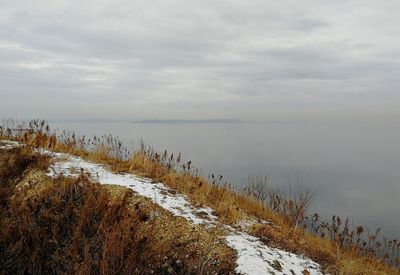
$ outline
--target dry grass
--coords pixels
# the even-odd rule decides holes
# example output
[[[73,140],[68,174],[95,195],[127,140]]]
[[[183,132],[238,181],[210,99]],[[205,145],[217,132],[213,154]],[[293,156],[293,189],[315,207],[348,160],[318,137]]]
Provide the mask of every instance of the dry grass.
[[[191,162],[183,162],[180,155],[175,156],[166,152],[158,153],[142,144],[141,148],[132,154],[115,139],[109,136],[89,139],[75,137],[71,132],[65,132],[57,136],[45,130],[45,126],[37,122],[34,126],[35,132],[27,133],[14,137],[33,146],[49,148],[53,150],[72,153],[93,161],[106,164],[116,171],[132,172],[152,178],[156,181],[161,181],[178,191],[188,196],[195,205],[206,205],[213,208],[221,221],[233,224],[243,218],[249,216],[273,222],[273,226],[269,225],[260,225],[252,227],[252,232],[265,242],[293,252],[304,254],[322,264],[326,271],[336,274],[400,274],[398,267],[398,262],[392,267],[371,253],[367,254],[360,253],[357,244],[343,245],[337,240],[312,234],[298,227],[299,217],[293,220],[293,215],[287,215],[282,211],[274,211],[272,206],[248,192],[239,192],[231,189],[229,185],[223,184],[222,177],[211,176],[207,179],[201,176],[198,170],[193,168]],[[289,209],[290,200],[284,200],[280,207],[285,206]],[[301,203],[309,203],[307,199],[298,201]],[[306,204],[301,209],[303,215]]]
[[[16,190],[15,176],[19,177],[29,171],[28,166],[15,164],[12,159],[19,159],[21,163],[38,163],[32,160],[32,155],[25,153],[16,153],[2,162],[2,171],[15,169],[16,173],[3,175],[1,189],[14,190],[8,193],[7,202],[2,205],[1,217],[0,260],[0,269],[6,274],[79,273],[105,273],[114,269],[116,273],[131,270],[126,268],[134,268],[137,262],[139,250],[131,248],[138,247],[137,240],[131,237],[131,233],[136,231],[135,224],[136,217],[123,206],[130,195],[126,192],[120,199],[111,202],[107,192],[103,192],[99,186],[88,181],[82,177],[76,181],[65,179],[47,183],[47,187],[28,194],[27,189]]]
[[[217,233],[202,231],[189,225],[185,220],[177,218],[140,196],[135,196],[131,190],[114,186],[104,186],[92,182],[83,174],[77,179],[60,178],[52,179],[45,175],[47,161],[26,148],[0,153],[0,171],[1,179],[0,190],[2,197],[0,212],[0,274],[165,274],[232,274],[235,266],[234,253],[221,241],[216,241]],[[156,217],[152,217],[152,213],[157,213]]]

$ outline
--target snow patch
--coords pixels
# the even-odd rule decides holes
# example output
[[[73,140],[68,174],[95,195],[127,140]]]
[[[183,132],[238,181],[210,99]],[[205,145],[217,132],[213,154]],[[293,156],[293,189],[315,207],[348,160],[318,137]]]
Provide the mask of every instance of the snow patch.
[[[248,218],[244,218],[246,219],[242,219],[237,222],[236,221],[236,226],[241,229],[245,231],[249,229],[254,225],[265,224],[271,224],[270,222],[260,219]]]
[[[15,141],[7,140],[0,140],[0,150],[10,150],[14,148],[23,147],[23,145]]]
[[[276,248],[272,248],[265,245],[257,238],[242,232],[236,232],[236,233],[229,235],[226,239],[229,246],[237,251],[238,255],[236,272],[240,274],[304,274],[305,270],[310,272],[306,274],[323,274],[320,270],[320,266],[315,262],[292,253],[286,252]]]

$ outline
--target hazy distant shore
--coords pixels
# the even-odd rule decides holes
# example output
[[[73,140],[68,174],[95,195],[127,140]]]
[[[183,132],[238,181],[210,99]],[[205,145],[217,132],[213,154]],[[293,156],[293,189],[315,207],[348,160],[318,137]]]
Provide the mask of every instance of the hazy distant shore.
[[[166,119],[154,119],[152,120],[147,120],[133,121],[132,123],[153,124],[237,124],[244,123],[243,121],[236,119],[190,119],[186,120],[178,119],[170,119],[172,120]]]

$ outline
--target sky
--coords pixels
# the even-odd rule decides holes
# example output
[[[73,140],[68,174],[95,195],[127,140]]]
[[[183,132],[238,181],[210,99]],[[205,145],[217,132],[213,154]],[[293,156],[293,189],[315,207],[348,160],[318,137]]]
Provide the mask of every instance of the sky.
[[[158,1],[114,0],[61,1],[52,0],[18,1],[0,0],[0,117],[59,119],[180,119],[235,118],[245,120],[295,119],[302,117],[400,117],[400,0],[340,0],[336,1],[320,0],[267,1],[263,0],[205,0],[201,1],[181,0]]]

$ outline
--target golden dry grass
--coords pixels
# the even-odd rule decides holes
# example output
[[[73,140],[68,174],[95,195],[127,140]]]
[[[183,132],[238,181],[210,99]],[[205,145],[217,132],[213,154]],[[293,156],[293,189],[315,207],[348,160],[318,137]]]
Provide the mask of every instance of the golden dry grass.
[[[335,274],[400,274],[399,270],[385,264],[382,260],[372,257],[367,257],[361,256],[355,251],[344,250],[340,248],[332,241],[310,234],[302,229],[296,228],[291,224],[287,218],[268,209],[261,202],[223,187],[211,184],[203,178],[183,173],[178,173],[172,170],[164,171],[162,166],[147,159],[146,156],[139,152],[129,162],[131,163],[130,170],[133,172],[137,172],[160,181],[181,192],[188,196],[195,204],[206,205],[214,209],[219,218],[224,222],[233,224],[243,217],[249,215],[263,220],[272,221],[274,225],[260,225],[253,227],[252,233],[267,243],[287,250],[295,253],[304,254],[319,263],[323,265],[327,272]]]
[[[77,179],[59,178],[54,180],[46,175],[47,159],[33,153],[27,148],[5,152],[0,151],[0,191],[1,195],[0,214],[0,274],[159,274],[232,274],[235,267],[235,256],[233,251],[226,246],[222,240],[218,240],[218,234],[193,227],[182,218],[175,217],[149,200],[134,194],[130,189],[114,186],[105,186],[92,182],[83,174]],[[156,212],[157,217],[150,215]]]

